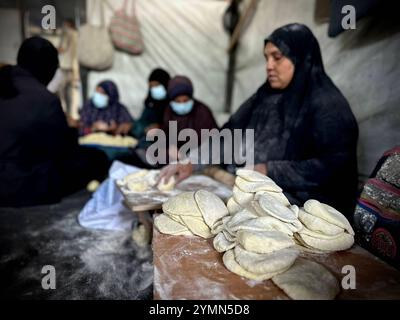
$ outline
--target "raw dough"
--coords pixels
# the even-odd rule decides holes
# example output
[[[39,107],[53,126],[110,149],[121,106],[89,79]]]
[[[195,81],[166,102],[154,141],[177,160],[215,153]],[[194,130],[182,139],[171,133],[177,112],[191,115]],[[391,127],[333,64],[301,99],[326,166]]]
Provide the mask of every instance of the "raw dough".
[[[194,234],[207,239],[213,237],[213,233],[212,235],[210,228],[203,222],[203,220],[196,217],[190,216],[186,216],[182,215],[181,218],[184,223],[190,231]]]
[[[223,262],[227,269],[232,272],[238,275],[252,280],[261,281],[270,279],[276,274],[274,273],[269,273],[263,274],[261,275],[252,273],[246,270],[239,265],[235,259],[235,255],[232,249],[226,252],[223,256]]]
[[[237,245],[234,250],[235,258],[237,262],[241,267],[250,272],[255,274],[280,273],[285,271],[291,267],[295,261],[299,254],[299,251],[293,247],[284,249],[270,253],[266,254],[260,254],[246,251],[239,245]]]
[[[343,231],[342,233],[334,235],[327,235],[320,232],[313,231],[305,227],[303,227],[303,229],[297,233],[301,234],[304,234],[314,238],[321,239],[330,240],[334,240],[340,237],[345,232]]]
[[[274,184],[273,180],[266,176],[256,171],[244,169],[239,169],[236,171],[236,175],[250,182],[262,182],[271,183],[271,180]]]
[[[340,234],[344,232],[344,229],[335,225],[332,224],[316,216],[312,215],[301,209],[299,213],[299,218],[302,223],[309,229],[313,231],[322,233],[328,235],[336,235]]]
[[[195,192],[184,192],[167,200],[162,206],[163,212],[174,215],[189,216],[202,217],[202,214],[198,207],[194,197]]]
[[[84,145],[97,145],[115,147],[129,148],[129,147],[133,148],[137,145],[138,141],[132,137],[119,135],[115,136],[110,135],[105,133],[93,133],[79,138],[79,144]]]
[[[242,208],[234,199],[232,196],[228,201],[227,204],[227,208],[231,216],[232,215],[233,215],[240,211]]]
[[[308,200],[304,205],[305,211],[328,222],[344,229],[353,236],[355,234],[351,226],[346,217],[334,208],[328,205],[321,203],[316,200]]]
[[[234,248],[236,246],[236,242],[229,241],[224,235],[222,232],[215,237],[213,241],[213,245],[216,250],[217,251],[221,253],[229,250]]]
[[[273,197],[282,204],[287,207],[288,207],[291,205],[289,201],[286,196],[285,196],[283,192],[274,192],[264,191],[260,191],[256,193],[255,198],[258,198],[260,194],[265,194],[265,193]]]
[[[217,222],[224,217],[229,215],[228,210],[224,203],[219,197],[212,193],[204,190],[200,190],[195,193],[194,197],[200,211],[206,224],[212,229]]]
[[[245,179],[238,176],[235,181],[235,183],[239,188],[245,192],[249,192],[254,193],[261,191],[280,192],[282,192],[282,189],[272,180],[266,177],[268,179],[262,182],[258,181],[249,181]]]
[[[282,221],[292,223],[298,220],[294,212],[284,205],[278,201],[273,197],[266,193],[262,193],[257,195],[254,202],[252,203],[254,208],[260,216],[270,215],[277,218]]]
[[[280,288],[291,298],[297,300],[333,300],[340,291],[338,280],[323,266],[315,262],[300,258],[294,264],[289,270],[273,277],[272,281]]]
[[[165,179],[163,177],[157,186],[157,189],[163,192],[165,192],[172,191],[175,187],[176,181],[175,177],[171,177],[168,183],[165,183]]]
[[[249,193],[245,192],[235,185],[233,188],[233,197],[236,202],[241,206],[244,206],[254,199],[254,193]]]
[[[175,235],[193,235],[188,229],[187,227],[173,220],[169,217],[163,214],[161,214],[154,219],[154,224],[158,231],[164,234]]]
[[[286,234],[279,231],[266,231],[258,232],[252,231],[242,230],[237,233],[237,239],[244,249],[251,252],[263,254],[264,253],[270,253],[275,251],[280,250],[293,246],[295,244],[291,237]]]
[[[343,233],[336,238],[332,239],[324,239],[312,237],[303,233],[298,234],[304,242],[309,246],[316,249],[326,251],[339,251],[346,250],[352,247],[354,243],[354,238],[351,234]]]
[[[293,232],[286,223],[282,222],[282,221],[270,216],[263,217],[259,217],[247,220],[241,223],[236,225],[230,226],[230,223],[227,227],[233,233],[237,232],[241,230],[254,231],[279,231],[291,237],[293,236]]]

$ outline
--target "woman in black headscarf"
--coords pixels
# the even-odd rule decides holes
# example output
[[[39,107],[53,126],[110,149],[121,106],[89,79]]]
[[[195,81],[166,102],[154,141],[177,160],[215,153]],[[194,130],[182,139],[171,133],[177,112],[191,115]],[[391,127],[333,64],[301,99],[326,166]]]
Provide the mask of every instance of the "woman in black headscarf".
[[[160,128],[163,121],[164,112],[169,103],[167,92],[170,76],[166,71],[160,68],[157,68],[151,72],[148,80],[149,84],[149,89],[148,94],[144,102],[144,108],[140,117],[134,124],[132,135],[136,138],[140,140],[141,144],[146,145],[145,138],[147,131],[156,128]]]
[[[59,99],[47,90],[46,86],[53,77],[58,66],[58,52],[50,42],[40,37],[34,37],[24,41],[18,53],[18,65],[0,70],[0,206],[18,206],[36,205],[57,202],[64,196],[83,188],[93,179],[101,180],[107,175],[108,162],[106,155],[100,151],[80,147],[77,142],[77,132],[68,127]]]
[[[255,170],[267,175],[281,186],[292,203],[301,205],[307,200],[313,198],[333,206],[350,216],[354,208],[357,190],[357,160],[356,153],[358,134],[358,127],[354,116],[346,99],[325,72],[319,45],[317,40],[308,27],[300,24],[290,24],[276,30],[266,39],[264,52],[267,62],[268,79],[251,98],[246,101],[223,127],[229,129],[255,129]],[[178,180],[187,177],[193,170],[192,165],[179,165],[165,169],[163,174],[167,177],[178,173]]]

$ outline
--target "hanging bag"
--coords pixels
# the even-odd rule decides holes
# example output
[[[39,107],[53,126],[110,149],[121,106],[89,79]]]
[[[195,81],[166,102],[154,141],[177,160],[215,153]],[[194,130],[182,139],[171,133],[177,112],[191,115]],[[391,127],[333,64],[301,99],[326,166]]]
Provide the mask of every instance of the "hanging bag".
[[[114,59],[114,48],[111,40],[110,35],[105,23],[103,0],[96,0],[96,2],[100,7],[100,11],[101,25],[99,26],[91,25],[90,16],[88,16],[89,22],[81,27],[79,31],[78,50],[79,63],[86,68],[98,71],[102,71],[112,67]]]
[[[139,55],[143,53],[144,47],[143,39],[142,34],[140,28],[140,24],[136,12],[136,1],[134,0],[132,2],[132,12],[130,16],[128,13],[128,0],[124,0],[123,7],[115,12],[110,24],[110,31],[111,37],[115,47],[120,50],[129,53],[133,55]]]

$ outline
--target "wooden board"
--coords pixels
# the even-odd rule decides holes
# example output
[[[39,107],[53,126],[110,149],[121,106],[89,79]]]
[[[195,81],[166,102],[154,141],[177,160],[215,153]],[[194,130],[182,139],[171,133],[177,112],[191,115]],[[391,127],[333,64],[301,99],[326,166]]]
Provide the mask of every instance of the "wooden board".
[[[180,299],[201,300],[221,300],[225,299],[256,300],[289,299],[289,297],[270,280],[261,282],[252,281],[233,274],[224,267],[222,260],[222,254],[218,253],[212,246],[212,239],[207,240],[197,237],[170,236],[161,234],[154,228],[153,242],[154,266],[154,300],[161,300],[167,299],[176,300]],[[330,270],[339,280],[343,278],[342,269],[345,265],[353,265],[356,270],[356,290],[342,290],[337,299],[400,299],[400,272],[358,246],[347,251],[330,254],[302,254],[307,258],[322,264]]]

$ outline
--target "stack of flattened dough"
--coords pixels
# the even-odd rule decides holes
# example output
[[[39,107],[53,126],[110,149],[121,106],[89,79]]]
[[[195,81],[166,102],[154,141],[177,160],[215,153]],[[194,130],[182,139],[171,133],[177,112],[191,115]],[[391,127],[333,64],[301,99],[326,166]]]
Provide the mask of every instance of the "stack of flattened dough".
[[[329,252],[346,250],[353,246],[354,240],[354,232],[348,220],[338,211],[332,207],[315,200],[308,200],[299,211],[299,218],[303,225],[303,227],[295,236],[297,242],[302,246],[313,251]]]
[[[216,227],[220,225],[223,218],[229,214],[224,202],[218,197],[209,191],[200,190],[195,192],[186,192],[178,195],[171,198],[163,204],[163,214],[155,218],[154,224],[158,231],[165,234],[176,235],[196,235],[205,238],[211,238]]]
[[[156,188],[160,191],[170,191],[174,189],[175,185],[175,179],[172,177],[168,183],[166,183],[162,180],[161,182],[157,184],[158,177],[160,172],[159,170],[141,170],[130,174],[121,180],[121,184],[125,185],[131,192],[145,192],[150,190]]]
[[[247,170],[238,170],[232,197],[228,202],[228,209],[231,215],[223,218],[221,224],[213,230],[218,233],[214,239],[214,248],[220,252],[224,252],[223,261],[228,270],[244,277],[255,280],[266,280],[289,269],[294,263],[299,254],[293,238],[294,233],[302,227],[297,217],[298,207],[292,207],[279,186],[271,179],[256,172]]]
[[[234,273],[252,280],[261,280],[272,279],[274,283],[293,299],[333,299],[340,291],[337,279],[324,267],[318,263],[301,258],[297,259],[299,255],[298,246],[305,249],[306,244],[297,240],[303,236],[312,235],[316,232],[322,238],[325,233],[346,238],[341,242],[334,242],[338,239],[327,237],[326,242],[322,241],[322,245],[312,243],[320,249],[341,250],[352,244],[343,234],[351,234],[352,230],[346,218],[332,208],[313,200],[308,201],[305,206],[313,214],[331,221],[324,224],[317,223],[314,216],[308,217],[310,213],[291,204],[273,180],[258,173],[245,170],[238,170],[232,197],[228,202],[229,216],[225,216],[212,232],[216,234],[213,243],[215,249],[219,252],[224,252],[223,261],[227,269]],[[335,229],[339,224],[341,229]]]
[[[290,205],[288,199],[284,196],[283,191],[272,179],[255,171],[240,169],[237,172],[237,176],[233,190],[233,197],[228,200],[227,206],[230,214],[233,215],[238,212],[244,207],[247,207],[255,198],[257,193],[263,193],[275,198],[279,202],[286,206]]]

